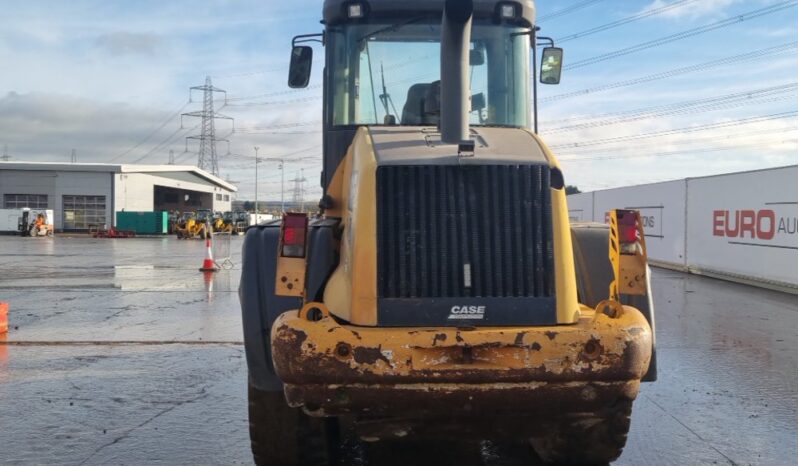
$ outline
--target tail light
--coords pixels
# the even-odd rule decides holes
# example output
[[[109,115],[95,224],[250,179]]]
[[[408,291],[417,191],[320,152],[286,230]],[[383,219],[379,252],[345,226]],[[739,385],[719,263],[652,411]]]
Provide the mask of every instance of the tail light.
[[[281,243],[281,256],[286,257],[301,258],[305,257],[306,251],[306,239],[308,227],[308,218],[306,214],[300,213],[285,213],[283,217]]]
[[[635,243],[639,240],[638,229],[638,214],[636,211],[624,210],[618,210],[618,219],[619,241],[622,244],[628,244]]]

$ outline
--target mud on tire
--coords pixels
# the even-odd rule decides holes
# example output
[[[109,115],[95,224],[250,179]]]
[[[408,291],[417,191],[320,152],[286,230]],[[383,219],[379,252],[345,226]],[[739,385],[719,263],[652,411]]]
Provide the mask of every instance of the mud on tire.
[[[248,388],[249,408],[249,424],[252,454],[255,464],[259,466],[320,466],[334,463],[334,449],[337,445],[333,425],[335,421],[331,419],[314,418],[307,415],[300,409],[288,406],[282,392],[270,392],[259,390],[250,383]]]
[[[531,444],[538,455],[545,463],[580,465],[590,465],[607,464],[620,456],[625,445],[630,424],[632,401],[623,399],[611,407],[596,413],[573,413],[552,427],[549,433],[532,439]]]

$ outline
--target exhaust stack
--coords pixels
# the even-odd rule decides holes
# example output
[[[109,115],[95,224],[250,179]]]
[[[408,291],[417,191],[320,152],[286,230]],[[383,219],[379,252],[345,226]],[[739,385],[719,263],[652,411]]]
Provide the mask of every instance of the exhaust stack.
[[[470,55],[470,44],[473,10],[473,0],[446,0],[443,15],[441,37],[441,62],[440,127],[442,143],[456,144],[469,139],[470,84],[469,79]]]

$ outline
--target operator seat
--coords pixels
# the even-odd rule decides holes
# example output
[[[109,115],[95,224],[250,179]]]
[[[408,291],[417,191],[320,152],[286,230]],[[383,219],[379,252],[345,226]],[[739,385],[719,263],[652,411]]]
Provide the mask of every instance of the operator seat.
[[[439,118],[439,94],[440,90],[439,81],[431,83],[418,83],[411,86],[408,90],[407,98],[402,113],[401,124],[418,126],[423,125],[437,125]]]

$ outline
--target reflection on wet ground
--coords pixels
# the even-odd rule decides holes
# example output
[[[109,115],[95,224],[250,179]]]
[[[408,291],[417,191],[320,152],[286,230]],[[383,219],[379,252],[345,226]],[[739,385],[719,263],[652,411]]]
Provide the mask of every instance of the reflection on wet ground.
[[[0,300],[10,302],[8,342],[0,346],[0,462],[11,464],[251,464],[246,415],[246,374],[237,295],[240,267],[208,277],[197,271],[204,254],[202,242],[167,239],[106,240],[83,238],[39,239],[0,237]],[[660,381],[645,385],[635,405],[629,443],[618,464],[793,464],[798,451],[798,297],[662,270],[655,270],[654,282],[657,311]],[[460,454],[456,464],[519,465],[532,462],[520,452],[485,443],[467,460]],[[365,464],[356,447],[345,447],[341,454],[349,464]],[[418,462],[441,455],[439,446],[414,451]],[[240,264],[240,238],[233,238],[233,263]]]

